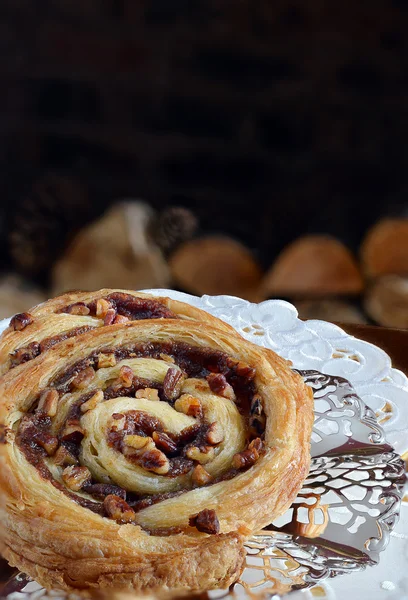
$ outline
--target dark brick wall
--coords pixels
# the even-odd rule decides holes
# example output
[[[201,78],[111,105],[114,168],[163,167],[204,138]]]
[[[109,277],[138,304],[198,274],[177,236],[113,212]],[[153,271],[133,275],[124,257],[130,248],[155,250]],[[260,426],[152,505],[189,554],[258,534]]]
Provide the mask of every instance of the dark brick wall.
[[[143,196],[159,207],[174,202],[192,207],[199,213],[205,231],[225,231],[237,236],[254,248],[267,265],[276,251],[292,238],[305,231],[329,231],[356,247],[368,224],[381,214],[401,211],[407,206],[408,72],[408,3],[400,0],[344,0],[339,3],[268,0],[2,0],[0,7],[0,168],[10,212],[18,209],[17,185],[47,167],[78,175],[90,187],[96,213],[121,194]]]

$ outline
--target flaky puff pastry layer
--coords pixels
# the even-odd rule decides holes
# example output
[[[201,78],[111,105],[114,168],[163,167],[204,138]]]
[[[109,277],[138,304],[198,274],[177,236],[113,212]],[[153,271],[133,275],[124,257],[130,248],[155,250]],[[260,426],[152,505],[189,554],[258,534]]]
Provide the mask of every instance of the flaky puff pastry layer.
[[[6,559],[47,587],[74,589],[102,587],[199,591],[228,585],[236,579],[242,567],[244,557],[243,542],[251,533],[269,524],[290,506],[308,472],[310,457],[310,437],[313,418],[313,396],[299,375],[291,371],[287,362],[272,352],[254,345],[224,328],[215,328],[203,322],[171,319],[132,322],[104,327],[62,342],[39,357],[8,372],[0,379],[0,423],[3,427],[4,441],[0,446],[0,484],[2,492],[0,510],[2,552]],[[42,477],[33,465],[27,462],[15,441],[16,426],[38,396],[57,377],[76,362],[107,347],[122,347],[137,342],[174,342],[219,350],[256,368],[255,385],[260,395],[266,416],[264,439],[266,451],[252,467],[230,479],[200,488],[190,489],[181,495],[164,500],[138,512],[135,524],[119,525],[80,506]],[[190,516],[205,509],[215,509],[220,525],[220,534],[208,535],[188,526]],[[179,525],[185,528],[183,533],[165,536],[148,534],[145,529],[170,528]]]
[[[61,312],[64,308],[77,304],[88,304],[108,297],[113,294],[124,294],[137,299],[146,299],[162,305],[173,313],[177,318],[189,320],[193,319],[224,330],[234,333],[234,329],[229,325],[206,312],[191,305],[166,297],[160,297],[140,292],[117,289],[103,289],[93,292],[70,292],[49,300],[31,309],[28,314],[34,319],[30,325],[20,330],[16,330],[10,325],[0,338],[0,376],[8,371],[12,365],[10,355],[17,350],[25,347],[34,342],[41,342],[45,339],[61,335],[84,328],[98,328],[104,326],[104,318],[90,315],[73,314],[66,312]]]

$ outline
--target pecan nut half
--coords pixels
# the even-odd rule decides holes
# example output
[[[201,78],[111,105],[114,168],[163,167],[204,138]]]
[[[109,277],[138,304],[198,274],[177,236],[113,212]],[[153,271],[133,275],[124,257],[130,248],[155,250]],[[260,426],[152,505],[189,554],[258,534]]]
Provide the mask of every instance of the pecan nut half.
[[[34,321],[32,315],[26,312],[22,313],[20,313],[13,316],[10,322],[10,326],[15,330],[13,331],[20,331],[24,329]]]
[[[218,519],[215,511],[211,509],[205,509],[195,515],[190,516],[189,521],[189,525],[196,528],[198,531],[209,534],[213,535],[219,533],[220,527]]]
[[[106,497],[103,502],[103,506],[105,510],[108,517],[116,521],[121,524],[129,523],[134,522],[136,515],[135,511],[129,506],[125,500],[120,497],[116,495],[111,494]]]
[[[163,381],[163,391],[165,399],[169,401],[174,401],[179,397],[181,390],[182,385],[185,378],[184,374],[181,370],[177,368],[172,367],[168,369],[168,370]]]

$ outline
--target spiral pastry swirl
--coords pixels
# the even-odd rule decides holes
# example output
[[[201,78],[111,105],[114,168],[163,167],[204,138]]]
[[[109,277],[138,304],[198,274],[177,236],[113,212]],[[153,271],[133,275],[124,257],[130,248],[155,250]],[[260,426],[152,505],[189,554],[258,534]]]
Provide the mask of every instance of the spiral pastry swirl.
[[[46,347],[37,355],[12,366],[5,358],[4,345],[14,354],[22,345],[18,334],[35,325],[37,318],[47,320],[44,307],[30,312],[32,321],[19,330],[12,324],[2,341],[4,373],[0,379],[0,483],[3,490],[0,507],[2,552],[9,561],[47,586],[73,589],[103,586],[202,590],[229,585],[241,571],[244,537],[267,525],[290,505],[308,471],[313,395],[287,363],[273,353],[249,343],[216,319],[180,303],[170,309],[165,302],[139,297],[150,305],[143,318],[128,318],[69,335]],[[51,301],[50,319],[66,314],[66,298]],[[91,311],[84,318],[95,319],[97,303],[92,296],[83,300],[79,301]],[[118,305],[116,292],[102,291],[98,299]],[[41,340],[51,336],[40,327],[30,334]],[[133,293],[119,291],[133,304]]]

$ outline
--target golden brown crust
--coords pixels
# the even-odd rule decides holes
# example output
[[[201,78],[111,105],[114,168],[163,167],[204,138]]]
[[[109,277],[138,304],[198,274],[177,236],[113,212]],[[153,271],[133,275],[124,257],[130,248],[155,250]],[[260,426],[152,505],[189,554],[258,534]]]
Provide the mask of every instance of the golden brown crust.
[[[311,390],[304,385],[302,378],[290,369],[287,362],[272,352],[249,343],[212,317],[201,321],[174,319],[136,321],[101,327],[60,343],[38,357],[7,372],[0,380],[0,424],[5,432],[5,443],[0,444],[0,523],[0,535],[4,556],[14,565],[26,572],[47,587],[77,589],[108,586],[140,590],[158,588],[197,591],[230,585],[240,573],[244,556],[242,540],[253,532],[267,525],[290,506],[308,472],[310,457],[310,436],[313,418],[313,400]],[[262,400],[266,418],[264,441],[265,451],[251,467],[229,479],[201,488],[189,488],[183,493],[138,511],[134,523],[122,525],[80,506],[67,495],[43,479],[35,467],[27,461],[15,440],[16,430],[23,414],[29,410],[35,398],[65,370],[78,361],[109,346],[123,347],[135,342],[168,342],[221,351],[236,360],[256,368],[255,385]],[[220,533],[216,535],[201,533],[189,525],[189,517],[205,509],[214,509],[219,521]],[[189,317],[199,313],[171,300],[171,309]],[[149,530],[180,527],[182,532],[171,535],[148,535]],[[78,294],[51,301],[59,307],[72,300],[78,302]],[[218,404],[223,407],[235,404],[230,400],[220,397]],[[38,307],[32,314],[35,322],[44,308]],[[163,404],[170,406],[163,402],[151,401],[151,405]]]
[[[170,591],[177,593],[188,591],[196,592],[208,589],[225,588],[232,584],[240,574],[245,556],[245,552],[239,535],[232,533],[196,541],[195,546],[162,552],[151,553],[147,556],[142,553],[136,553],[131,557],[103,557],[83,560],[72,559],[68,555],[53,553],[52,560],[49,555],[44,561],[42,552],[32,552],[27,558],[26,542],[21,543],[20,553],[7,545],[2,554],[11,566],[15,566],[48,589],[87,590],[105,588],[137,591],[150,590]]]

